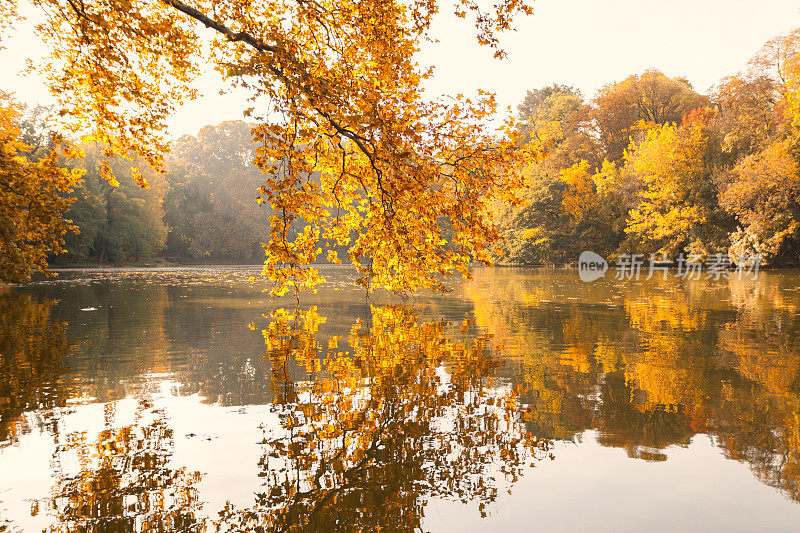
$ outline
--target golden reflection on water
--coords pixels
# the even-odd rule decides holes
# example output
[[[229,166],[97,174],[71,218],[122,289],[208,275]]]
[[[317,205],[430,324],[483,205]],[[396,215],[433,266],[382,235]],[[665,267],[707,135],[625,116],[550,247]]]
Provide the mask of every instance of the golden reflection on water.
[[[131,424],[113,428],[117,403],[105,404],[104,417],[109,426],[96,433],[81,431],[70,433],[54,450],[51,465],[57,481],[46,499],[34,502],[32,513],[46,512],[55,517],[57,522],[52,531],[98,530],[115,531],[184,531],[197,528],[195,513],[199,506],[195,486],[202,476],[199,472],[189,472],[185,467],[174,467],[170,462],[173,443],[173,432],[158,409],[153,409],[145,398],[137,401],[134,419]]]
[[[519,401],[529,404],[536,414],[535,433],[545,438],[570,439],[586,429],[599,429],[601,445],[625,448],[630,457],[659,461],[668,459],[662,450],[670,445],[686,445],[696,433],[708,433],[730,458],[746,462],[761,481],[781,490],[787,497],[800,502],[800,326],[797,275],[763,275],[759,280],[685,281],[674,279],[587,285],[563,283],[565,275],[500,275],[483,271],[465,290],[473,299],[477,324],[487,331],[498,332],[496,339],[510,347],[509,356],[517,362],[512,378],[526,385]],[[604,300],[614,307],[596,305]]]
[[[16,442],[20,432],[25,430],[19,417],[26,411],[55,407],[63,402],[62,392],[57,386],[59,373],[68,344],[64,331],[65,326],[63,322],[51,320],[50,310],[54,302],[50,300],[38,300],[27,294],[22,294],[0,287],[0,445]]]
[[[670,446],[688,447],[696,434],[707,434],[727,458],[747,464],[757,479],[800,502],[800,299],[796,272],[765,274],[758,280],[682,281],[677,279],[582,284],[574,273],[509,269],[475,271],[475,277],[444,297],[423,297],[410,306],[362,304],[335,289],[298,309],[273,309],[262,325],[253,324],[251,294],[238,296],[227,286],[191,296],[184,285],[106,286],[97,292],[104,307],[95,315],[64,309],[70,298],[82,302],[80,286],[56,303],[57,290],[0,292],[0,469],[3,473],[3,451],[25,446],[24,435],[50,435],[50,489],[30,500],[30,514],[53,530],[158,531],[186,530],[259,531],[406,531],[424,528],[427,505],[434,500],[471,501],[485,518],[502,493],[515,490],[523,475],[536,477],[539,459],[559,459],[555,441],[580,442],[585,431],[596,431],[599,445],[623,449],[632,460],[670,465]],[[192,434],[176,434],[178,420],[161,405],[166,384],[170,397],[194,395],[215,406],[263,405],[256,456],[249,468],[259,480],[251,500],[214,505],[205,500],[203,483],[213,465],[205,459],[188,462],[178,448],[195,433],[222,434],[227,430],[196,419]],[[102,406],[102,423],[68,422],[94,405]],[[227,451],[211,444],[207,450],[222,457]],[[13,490],[14,484],[0,480],[0,489]],[[24,519],[13,517],[0,531]]]
[[[418,323],[418,317],[407,307],[372,307],[368,323],[357,322],[345,342],[332,337],[320,348],[317,330],[322,319],[313,308],[299,315],[279,311],[264,334],[272,365],[281,430],[266,432],[259,467],[265,483],[254,507],[243,509],[226,508],[219,527],[236,531],[258,528],[280,531],[374,531],[382,529],[401,531],[419,529],[427,497],[444,497],[478,501],[481,509],[496,498],[498,478],[513,484],[531,460],[547,456],[548,441],[529,434],[525,428],[526,411],[513,387],[499,387],[490,379],[499,362],[484,336],[456,341],[444,323]],[[281,371],[291,360],[305,366],[309,380],[295,383]]]

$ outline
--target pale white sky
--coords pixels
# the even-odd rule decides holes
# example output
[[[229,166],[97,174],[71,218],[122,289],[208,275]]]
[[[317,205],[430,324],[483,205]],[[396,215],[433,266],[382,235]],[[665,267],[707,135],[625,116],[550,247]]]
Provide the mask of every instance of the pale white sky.
[[[474,93],[478,88],[496,92],[500,105],[516,107],[527,90],[556,82],[576,85],[589,98],[604,84],[650,68],[657,68],[671,76],[686,76],[699,92],[705,91],[722,77],[739,71],[764,42],[774,36],[800,26],[800,3],[795,0],[593,0],[534,0],[534,15],[519,21],[516,32],[505,35],[503,44],[509,55],[504,61],[493,60],[491,51],[476,44],[471,24],[448,16],[439,17],[433,32],[441,42],[425,47],[421,61],[437,65],[436,77],[427,88],[434,94]],[[170,123],[174,134],[195,133],[204,125],[242,117],[241,110],[245,107],[242,93],[219,95],[220,86],[214,76],[209,76],[199,82],[205,96],[178,111]],[[7,43],[7,49],[0,53],[0,71],[4,74],[0,89],[16,92],[19,99],[31,103],[47,103],[49,98],[39,79],[16,76],[26,57],[41,55],[42,47],[28,28],[22,28]]]

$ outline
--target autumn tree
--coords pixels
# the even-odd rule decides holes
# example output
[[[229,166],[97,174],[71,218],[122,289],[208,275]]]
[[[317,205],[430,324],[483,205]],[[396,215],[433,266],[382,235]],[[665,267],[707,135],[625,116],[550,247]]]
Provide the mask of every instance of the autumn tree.
[[[800,29],[796,29],[790,32],[773,38],[766,42],[759,51],[750,61],[745,75],[750,78],[759,77],[768,79],[773,87],[778,110],[785,110],[786,120],[793,130],[793,135],[797,137],[797,129],[800,125],[800,60]]]
[[[614,253],[623,240],[627,212],[639,206],[644,185],[639,176],[641,170],[620,172],[624,151],[629,145],[635,146],[650,129],[672,123],[679,123],[685,115],[697,107],[707,104],[707,99],[694,92],[686,80],[669,78],[657,71],[647,71],[640,75],[633,75],[621,82],[604,87],[590,105],[585,104],[578,90],[558,84],[529,92],[520,107],[519,129],[524,137],[539,142],[547,153],[542,160],[526,167],[527,187],[518,206],[499,210],[506,241],[503,245],[507,262],[561,264],[575,261],[582,250],[590,249],[608,255]],[[640,217],[648,222],[652,213],[648,211]],[[655,164],[660,154],[649,161]]]
[[[513,264],[530,264],[563,265],[575,261],[581,252],[588,249],[606,255],[613,253],[622,239],[624,224],[624,212],[621,208],[622,204],[617,197],[616,186],[619,174],[613,164],[606,162],[600,169],[592,171],[588,162],[583,160],[551,177],[537,172],[535,168],[531,170],[530,185],[526,188],[518,205],[500,212],[505,219],[501,225],[504,239],[502,246],[503,254],[498,260]]]
[[[737,257],[761,253],[765,263],[797,261],[800,218],[800,176],[797,163],[798,133],[800,110],[797,106],[797,94],[800,89],[799,29],[768,41],[750,62],[746,70],[722,81],[715,94],[720,109],[719,134],[723,139],[723,150],[729,158],[729,168],[721,176],[719,185],[721,206],[736,218],[738,228],[730,234],[731,253]]]
[[[719,207],[716,188],[713,177],[719,151],[718,142],[711,125],[715,118],[715,111],[709,110],[692,113],[680,126],[667,124],[649,130],[644,140],[626,152],[623,174],[625,179],[637,183],[640,191],[638,204],[629,213],[625,230],[634,241],[629,245],[640,253],[664,252],[673,256],[682,251],[704,254],[720,251],[725,239],[725,215]]]
[[[580,91],[570,86],[555,84],[541,88],[528,91],[523,101],[518,107],[518,128],[525,141],[534,140],[546,150],[548,164],[557,172],[583,160],[589,161],[593,167],[603,160],[600,157],[601,148],[596,141],[592,131],[593,126],[590,114],[591,108],[585,101]]]
[[[210,65],[222,74],[230,85],[250,90],[254,104],[251,114],[260,120],[252,135],[257,144],[256,163],[267,177],[260,195],[276,212],[267,238],[265,272],[276,283],[275,294],[315,285],[319,275],[309,265],[323,252],[319,243],[333,241],[349,247],[348,257],[369,281],[394,289],[442,285],[436,274],[466,271],[471,260],[488,261],[487,244],[499,239],[485,212],[488,195],[513,190],[520,181],[514,167],[521,155],[510,130],[499,136],[478,125],[497,108],[493,96],[482,92],[476,99],[461,97],[449,101],[424,99],[420,88],[433,72],[418,65],[419,43],[431,37],[432,18],[441,6],[432,1],[394,2],[375,0],[358,2],[261,0],[134,1],[98,0],[28,0],[43,10],[44,20],[36,28],[52,52],[40,67],[56,99],[67,131],[88,133],[111,154],[140,156],[156,169],[162,168],[167,145],[165,121],[177,105],[197,95],[191,84],[202,68]],[[522,0],[503,0],[488,11],[467,0],[452,2],[457,17],[473,17],[479,42],[503,57],[497,36],[511,27],[514,16],[532,11]],[[288,231],[297,220],[306,222],[305,230],[292,240]],[[318,184],[311,178],[316,172],[322,176]]]
[[[80,179],[82,173],[79,169],[69,170],[61,166],[63,158],[79,155],[57,135],[41,137],[42,143],[26,144],[26,136],[21,127],[23,109],[5,93],[0,93],[0,222],[0,282],[28,282],[33,271],[48,272],[47,256],[63,251],[64,235],[75,228],[63,215],[73,200],[68,196]],[[27,140],[32,140],[31,135],[27,135]]]
[[[775,81],[764,75],[751,76],[738,74],[724,78],[714,91],[713,98],[719,110],[717,125],[721,135],[722,151],[729,155],[732,161],[764,148],[769,142],[775,140],[784,132],[784,112],[785,106],[781,105],[782,98],[777,89]]]
[[[605,86],[589,106],[583,106],[579,93],[571,87],[556,84],[529,92],[519,108],[519,129],[523,138],[543,145],[547,155],[525,168],[526,188],[516,206],[496,208],[496,218],[502,226],[504,259],[511,263],[562,263],[574,261],[582,249],[593,249],[604,254],[665,252],[672,255],[682,252],[707,254],[728,252],[738,258],[761,253],[763,263],[797,261],[798,196],[796,191],[800,112],[800,68],[800,30],[769,40],[744,71],[723,79],[707,97],[697,94],[685,79],[668,77],[654,70]]]
[[[695,92],[687,80],[680,78],[670,78],[656,70],[649,70],[639,75],[633,75],[620,82],[610,84],[601,89],[594,101],[593,117],[597,124],[600,138],[606,151],[606,157],[613,162],[620,161],[633,136],[647,123],[657,124],[680,123],[682,117],[694,109],[708,105],[708,99]]]
[[[501,227],[504,240],[502,262],[529,264],[533,263],[560,264],[575,260],[581,249],[590,248],[607,253],[614,249],[611,225],[616,217],[608,208],[612,206],[605,194],[612,192],[608,187],[599,191],[595,178],[601,181],[602,168],[608,173],[613,165],[602,166],[602,150],[592,131],[593,127],[590,110],[579,91],[571,87],[556,84],[529,91],[518,109],[518,127],[523,140],[544,147],[544,156],[526,166],[524,172],[526,185],[518,204],[510,206],[497,205],[496,218]]]
[[[796,159],[790,152],[787,143],[776,142],[761,151],[746,157],[726,175],[726,181],[721,184],[721,205],[736,216],[741,226],[731,237],[734,256],[747,256],[759,253],[769,262],[776,260],[797,260],[797,247],[800,243],[800,174]]]

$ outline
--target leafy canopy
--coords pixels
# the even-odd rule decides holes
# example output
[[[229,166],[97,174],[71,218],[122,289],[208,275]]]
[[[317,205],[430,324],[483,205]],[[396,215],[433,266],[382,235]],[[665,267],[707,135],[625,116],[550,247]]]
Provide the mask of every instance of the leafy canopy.
[[[83,174],[79,169],[69,170],[59,165],[63,157],[77,157],[78,152],[58,136],[40,139],[38,145],[28,143],[23,127],[22,108],[5,93],[0,93],[0,222],[0,282],[28,282],[33,271],[48,272],[47,257],[49,253],[58,253],[63,250],[64,235],[75,227],[62,216],[73,200],[68,197]]]
[[[639,75],[632,75],[621,82],[610,84],[601,89],[594,102],[593,116],[598,126],[601,140],[607,152],[607,158],[614,163],[620,161],[634,134],[648,124],[657,124],[680,123],[682,117],[694,109],[708,105],[708,99],[694,91],[688,81],[682,78],[671,78],[656,70],[649,70]]]
[[[415,61],[421,40],[430,39],[431,20],[440,7],[436,1],[225,0],[27,0],[47,15],[37,28],[51,55],[39,66],[59,104],[64,125],[72,132],[87,134],[105,147],[106,155],[138,156],[160,170],[168,147],[165,121],[178,104],[197,95],[191,81],[210,64],[233,85],[250,90],[254,104],[250,112],[260,120],[252,135],[257,147],[256,165],[268,176],[258,198],[274,209],[266,252],[265,273],[277,283],[274,294],[311,287],[320,279],[310,265],[318,259],[323,241],[349,246],[348,259],[360,268],[365,283],[374,282],[392,289],[442,286],[437,275],[457,271],[466,274],[469,260],[488,261],[487,245],[499,238],[485,211],[488,195],[512,193],[520,180],[514,169],[521,157],[510,124],[498,134],[480,126],[497,108],[492,94],[482,93],[475,99],[460,97],[447,101],[428,101],[422,97],[422,83],[432,75]],[[522,0],[501,0],[488,12],[469,0],[454,0],[457,17],[473,16],[479,42],[503,58],[497,35],[511,29],[514,16],[532,12]],[[298,221],[305,230],[291,239],[290,228]]]

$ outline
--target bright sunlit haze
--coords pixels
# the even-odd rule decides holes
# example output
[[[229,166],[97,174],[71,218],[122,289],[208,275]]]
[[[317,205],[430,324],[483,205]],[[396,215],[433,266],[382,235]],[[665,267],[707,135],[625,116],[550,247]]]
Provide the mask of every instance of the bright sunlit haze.
[[[514,112],[528,90],[555,83],[573,85],[590,98],[604,85],[651,68],[659,69],[669,76],[685,76],[698,92],[705,92],[723,77],[740,71],[766,40],[800,26],[800,6],[791,0],[756,2],[745,0],[607,0],[537,0],[534,4],[534,15],[516,20],[516,31],[504,34],[500,40],[509,57],[501,61],[495,60],[490,50],[477,44],[471,23],[455,18],[446,9],[437,16],[432,34],[438,36],[438,43],[424,43],[420,63],[436,65],[435,75],[428,85],[429,95],[471,94],[480,89],[496,92],[500,108],[511,106]],[[209,72],[196,82],[203,98],[184,105],[170,121],[172,135],[195,134],[204,126],[243,117],[245,91],[233,91],[220,95],[226,88],[217,74]],[[19,77],[13,74],[24,68],[25,58],[41,56],[43,47],[29,25],[20,27],[7,49],[0,52],[0,68],[5,73],[4,88],[15,92],[19,99],[30,104],[52,102],[51,98],[38,76]]]

